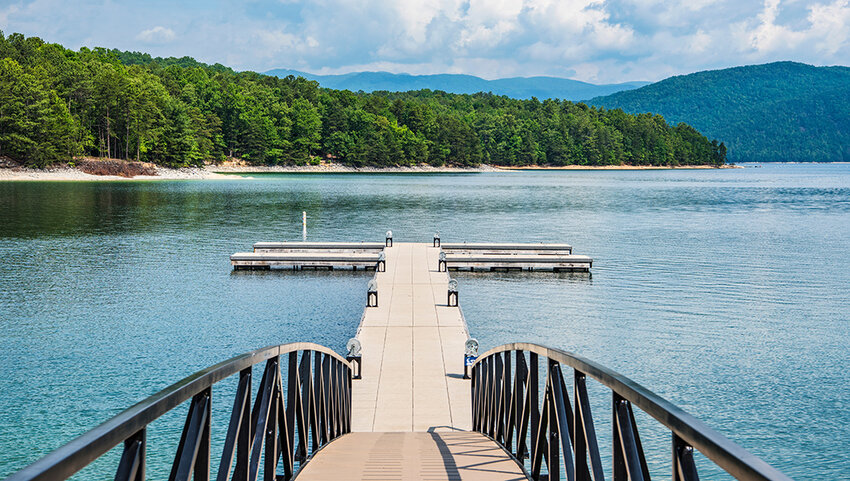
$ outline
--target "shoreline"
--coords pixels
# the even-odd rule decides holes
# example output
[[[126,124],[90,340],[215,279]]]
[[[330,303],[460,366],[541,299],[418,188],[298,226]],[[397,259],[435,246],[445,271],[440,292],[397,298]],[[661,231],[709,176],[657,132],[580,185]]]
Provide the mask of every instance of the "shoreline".
[[[723,169],[735,169],[744,167],[733,164],[724,164],[723,166],[705,165],[665,166],[652,166],[616,165],[596,166],[576,165],[554,166],[514,166],[498,167],[500,170],[525,171],[568,170],[700,170]]]
[[[727,165],[720,167],[706,165],[673,167],[669,166],[583,166],[579,165],[559,166],[500,166],[482,165],[478,167],[435,167],[427,165],[396,167],[354,167],[337,164],[324,163],[319,165],[288,166],[209,165],[201,167],[178,168],[178,169],[156,166],[157,175],[140,175],[132,177],[125,177],[113,175],[95,175],[86,173],[74,167],[62,166],[44,169],[20,167],[0,167],[0,182],[5,181],[132,181],[252,179],[252,174],[341,173],[366,173],[370,174],[383,173],[465,173],[570,170],[698,170],[736,168],[744,168],[736,165]]]

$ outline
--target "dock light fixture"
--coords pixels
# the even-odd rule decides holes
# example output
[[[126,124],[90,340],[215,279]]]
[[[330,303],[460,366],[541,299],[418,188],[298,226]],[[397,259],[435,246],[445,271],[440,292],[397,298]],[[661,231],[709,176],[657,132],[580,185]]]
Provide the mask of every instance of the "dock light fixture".
[[[379,272],[385,272],[386,270],[386,257],[384,252],[380,252],[378,257],[378,261],[376,265],[376,271]]]
[[[447,303],[449,307],[458,307],[459,303],[458,296],[458,283],[456,279],[450,279],[448,283],[448,294]]]
[[[386,231],[386,241],[385,246],[388,247],[392,247],[393,245],[393,234],[391,230]]]
[[[377,283],[374,278],[369,281],[367,289],[367,307],[378,307],[378,296]]]
[[[438,272],[447,272],[447,270],[446,253],[442,251],[439,253]]]
[[[479,345],[478,341],[474,338],[469,337],[465,343],[464,364],[464,379],[469,379],[471,378],[469,374],[470,369],[476,360],[478,356]]]
[[[361,379],[362,367],[361,348],[361,344],[359,340],[355,338],[350,338],[346,345],[346,348],[348,352],[346,359],[351,364],[352,374],[352,379]]]
[[[433,247],[440,247],[441,245],[440,234],[438,230],[437,232],[435,232],[433,239]]]

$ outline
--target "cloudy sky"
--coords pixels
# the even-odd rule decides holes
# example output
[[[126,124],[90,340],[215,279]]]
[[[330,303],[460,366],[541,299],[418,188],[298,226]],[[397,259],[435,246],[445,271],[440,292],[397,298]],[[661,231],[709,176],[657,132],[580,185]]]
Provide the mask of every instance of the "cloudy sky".
[[[0,30],[36,36],[74,48],[99,46],[147,52],[159,56],[191,56],[208,63],[221,63],[239,70],[263,71],[279,67],[322,73],[376,70],[413,73],[466,73],[489,78],[546,75],[574,78],[598,83],[634,80],[657,80],[678,73],[779,60],[793,60],[819,65],[850,65],[850,0],[335,0],[170,0],[0,0]]]

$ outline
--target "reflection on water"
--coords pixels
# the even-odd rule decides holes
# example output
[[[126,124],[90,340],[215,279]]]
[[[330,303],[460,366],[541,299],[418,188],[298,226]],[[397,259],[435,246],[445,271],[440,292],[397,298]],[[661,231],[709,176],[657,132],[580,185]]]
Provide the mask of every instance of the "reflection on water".
[[[277,175],[215,181],[51,183],[0,182],[0,448],[0,477],[10,473],[149,394],[202,367],[259,346],[306,339],[341,350],[360,320],[367,272],[230,271],[228,255],[261,240],[300,240],[302,211],[307,211],[309,239],[381,241],[388,228],[398,241],[430,242],[434,230],[446,241],[567,242],[594,259],[593,274],[458,273],[461,303],[472,332],[485,349],[504,342],[533,341],[568,349],[610,366],[671,400],[797,479],[839,478],[850,469],[843,440],[850,437],[850,408],[842,401],[850,392],[847,343],[850,338],[850,255],[850,165],[782,165],[757,169],[702,171],[507,172],[470,175]],[[668,476],[669,437],[636,412],[655,476]],[[590,383],[599,433],[609,435],[607,393]],[[152,441],[177,443],[168,426],[180,426],[182,413],[152,429]],[[151,473],[167,473],[166,458],[151,449]],[[227,386],[218,401],[226,423]]]

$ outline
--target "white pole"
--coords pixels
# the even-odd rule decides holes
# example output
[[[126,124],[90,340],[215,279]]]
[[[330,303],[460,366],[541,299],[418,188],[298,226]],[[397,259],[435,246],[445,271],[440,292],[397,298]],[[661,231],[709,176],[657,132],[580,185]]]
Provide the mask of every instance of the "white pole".
[[[304,241],[306,241],[307,235],[307,216],[306,211],[302,211],[302,237]]]

